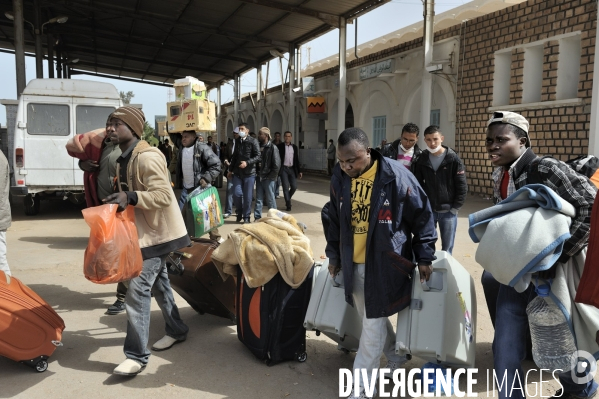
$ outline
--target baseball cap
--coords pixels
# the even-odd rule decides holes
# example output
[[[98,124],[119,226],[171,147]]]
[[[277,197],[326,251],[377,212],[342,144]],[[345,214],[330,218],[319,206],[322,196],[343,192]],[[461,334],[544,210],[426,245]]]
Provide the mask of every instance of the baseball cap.
[[[529,122],[520,114],[508,111],[498,111],[493,113],[493,115],[487,123],[487,128],[493,123],[498,122],[512,125],[517,127],[523,130],[526,134],[526,147],[531,147],[530,137],[529,136]]]
[[[233,130],[234,135],[235,134],[239,134],[239,127],[235,127]]]

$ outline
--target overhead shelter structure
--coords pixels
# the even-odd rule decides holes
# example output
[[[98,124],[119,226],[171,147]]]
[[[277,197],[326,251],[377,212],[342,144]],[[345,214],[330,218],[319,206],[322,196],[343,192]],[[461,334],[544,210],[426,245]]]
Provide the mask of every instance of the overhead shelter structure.
[[[24,70],[24,53],[35,54],[40,68],[42,57],[48,60],[50,78],[54,76],[54,59],[56,64],[56,76],[91,75],[169,86],[176,79],[190,75],[204,81],[208,88],[218,88],[226,81],[233,80],[238,87],[241,74],[260,67],[280,53],[290,52],[289,89],[289,113],[294,112],[294,54],[299,46],[335,28],[340,28],[340,54],[346,55],[345,30],[346,23],[391,0],[112,0],[0,0],[5,17],[0,16],[0,51],[16,53],[17,75]],[[235,103],[238,103],[240,89],[236,87]],[[345,91],[345,84],[340,80],[340,91]],[[19,95],[25,83],[18,84]]]

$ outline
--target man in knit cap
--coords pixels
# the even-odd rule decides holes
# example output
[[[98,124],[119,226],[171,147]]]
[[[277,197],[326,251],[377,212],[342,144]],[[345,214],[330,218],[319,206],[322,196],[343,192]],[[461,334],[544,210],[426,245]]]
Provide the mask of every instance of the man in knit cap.
[[[118,204],[121,211],[128,206],[135,206],[135,220],[143,261],[142,273],[130,281],[125,303],[128,321],[124,350],[127,359],[113,370],[114,374],[129,376],[134,376],[144,369],[151,354],[147,347],[149,336],[151,293],[153,294],[162,312],[166,325],[166,335],[152,346],[153,350],[159,351],[168,349],[177,343],[185,340],[189,329],[181,320],[170,285],[165,263],[168,253],[191,244],[171,185],[164,156],[158,149],[141,140],[145,118],[142,110],[129,106],[116,109],[109,117],[106,128],[108,136],[112,142],[120,147],[122,153],[117,162],[117,186],[114,193],[103,199],[105,203]]]

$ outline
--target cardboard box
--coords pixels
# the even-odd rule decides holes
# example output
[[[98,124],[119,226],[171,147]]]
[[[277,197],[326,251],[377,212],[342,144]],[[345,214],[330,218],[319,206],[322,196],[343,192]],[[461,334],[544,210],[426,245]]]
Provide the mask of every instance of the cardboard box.
[[[166,121],[160,121],[158,122],[157,123],[157,131],[156,133],[161,137],[168,136],[168,134],[166,130]]]
[[[203,82],[193,77],[188,76],[185,78],[175,80],[174,84],[175,92],[175,98],[179,100],[192,99],[207,99],[207,90]]]
[[[168,131],[171,133],[179,133],[188,130],[199,132],[212,132],[216,131],[216,114],[215,103],[208,100],[195,99],[193,100],[184,100],[167,103],[167,115]]]

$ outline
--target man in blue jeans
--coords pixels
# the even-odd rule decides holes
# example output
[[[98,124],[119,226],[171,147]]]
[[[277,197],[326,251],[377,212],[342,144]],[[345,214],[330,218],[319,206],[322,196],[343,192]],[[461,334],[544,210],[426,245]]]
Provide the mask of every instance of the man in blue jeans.
[[[228,175],[228,179],[232,177],[233,183],[234,199],[237,212],[236,222],[246,223],[250,223],[251,208],[256,172],[256,166],[260,162],[261,158],[260,148],[257,140],[249,136],[249,131],[247,123],[242,123],[238,126],[239,130],[239,140],[237,140],[235,148],[230,164],[231,170]]]
[[[141,274],[137,277],[130,280],[126,298],[127,330],[124,347],[124,352],[127,359],[114,369],[113,374],[128,376],[135,376],[145,368],[151,354],[147,347],[149,338],[151,295],[155,298],[162,312],[165,323],[166,335],[152,346],[153,350],[159,351],[168,349],[177,343],[185,340],[189,329],[181,319],[172,293],[166,268],[166,258],[170,252],[189,245],[190,240],[172,187],[164,156],[158,149],[141,140],[145,119],[143,112],[135,107],[125,106],[117,109],[110,115],[106,126],[107,136],[114,144],[118,144],[122,152],[118,159],[116,172],[117,182],[115,193],[109,195],[102,201],[109,204],[118,204],[118,209],[122,211],[128,206],[134,206],[136,213],[135,223],[138,234],[143,262]]]
[[[284,133],[284,142],[278,145],[282,167],[281,168],[280,175],[283,188],[283,193],[286,205],[286,211],[291,211],[291,199],[297,188],[297,178],[302,179],[302,174],[299,159],[299,148],[294,144],[292,144],[292,133],[288,131]]]
[[[528,132],[529,123],[521,114],[505,111],[497,111],[487,124],[486,147],[491,162],[496,168],[492,175],[495,202],[499,202],[526,185],[534,183],[548,185],[564,200],[572,204],[576,212],[570,227],[571,237],[564,243],[563,252],[557,263],[568,263],[571,257],[578,255],[588,244],[591,212],[597,190],[588,179],[583,179],[567,165],[552,158],[544,158],[540,160],[532,150]],[[505,375],[508,384],[499,390],[499,398],[525,398],[525,386],[520,387],[520,383],[524,384],[525,378],[521,365],[526,356],[527,337],[529,326],[526,310],[527,306],[537,295],[533,284],[520,294],[512,287],[501,284],[497,296],[496,309],[495,334],[493,343],[494,369],[500,381]],[[559,375],[559,381],[563,388],[558,390],[553,398],[574,399],[591,398],[597,395],[597,383],[592,380],[584,383],[577,383],[569,371]],[[556,266],[539,274],[539,278],[549,279],[555,276]],[[486,292],[494,282],[493,276],[486,275],[483,283]],[[536,162],[538,172],[531,171]]]
[[[227,176],[226,196],[226,200],[224,213],[223,217],[228,218],[232,214],[233,204],[233,181],[232,177],[229,177],[228,172],[232,170],[230,162],[232,158],[237,143],[239,138],[239,128],[235,127],[233,131],[233,139],[229,138],[226,149],[226,152],[224,160],[225,169],[225,176]]]
[[[258,168],[256,180],[256,201],[254,211],[254,217],[256,221],[262,217],[263,201],[269,209],[277,209],[275,198],[275,187],[281,165],[280,157],[278,149],[270,140],[270,128],[264,127],[258,131],[258,140],[260,144],[261,154],[261,160]]]
[[[424,132],[424,138],[427,148],[416,159],[411,166],[411,170],[429,198],[436,226],[438,224],[441,238],[442,250],[451,254],[453,249],[456,230],[458,212],[464,203],[467,195],[467,184],[464,164],[455,152],[451,148],[441,145],[444,138],[438,126],[432,124]]]

